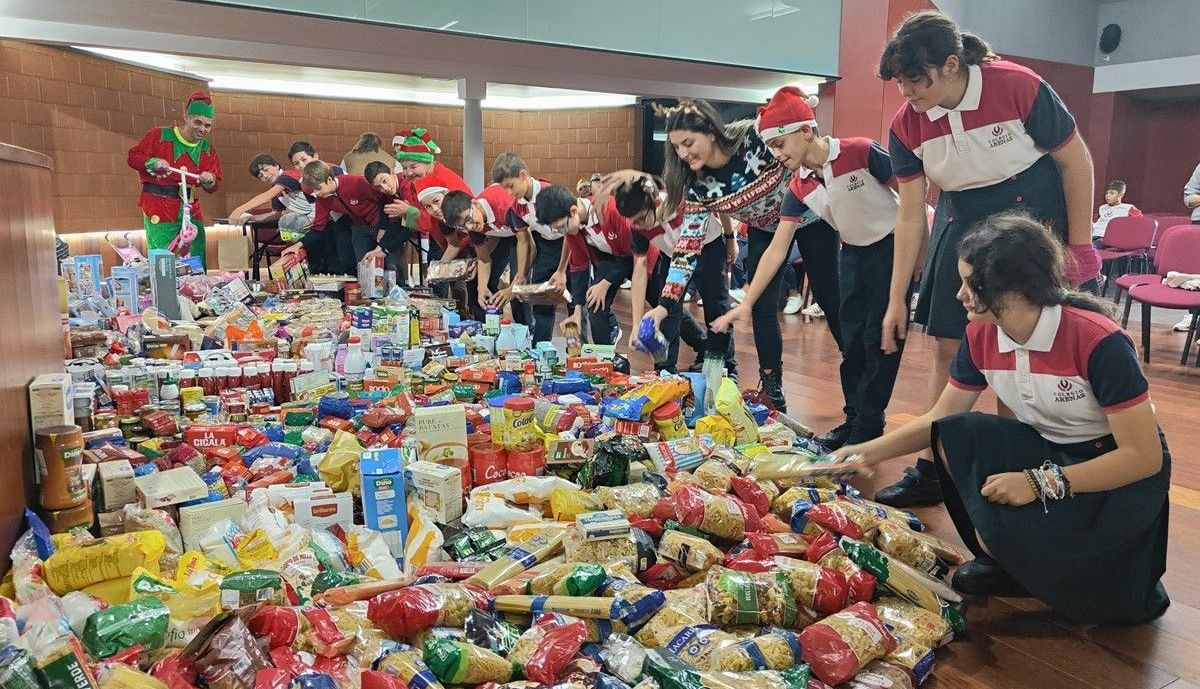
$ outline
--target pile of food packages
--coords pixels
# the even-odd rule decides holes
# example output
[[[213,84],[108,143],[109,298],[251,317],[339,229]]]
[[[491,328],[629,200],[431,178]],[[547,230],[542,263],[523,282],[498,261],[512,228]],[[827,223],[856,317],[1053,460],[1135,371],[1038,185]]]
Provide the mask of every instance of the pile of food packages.
[[[914,514],[864,500],[849,482],[866,468],[828,455],[803,424],[755,402],[711,360],[697,374],[634,373],[612,347],[529,342],[527,327],[501,320],[467,321],[444,298],[393,289],[385,296],[352,303],[310,292],[257,293],[238,280],[197,276],[179,280],[185,319],[168,319],[152,306],[104,304],[103,296],[70,296],[64,410],[70,422],[36,430],[44,504],[30,511],[0,589],[0,685],[8,689],[271,689],[298,688],[437,689],[480,684],[492,689],[788,689],[915,687],[931,675],[936,649],[965,631],[960,599],[941,579],[964,553],[928,534]]]

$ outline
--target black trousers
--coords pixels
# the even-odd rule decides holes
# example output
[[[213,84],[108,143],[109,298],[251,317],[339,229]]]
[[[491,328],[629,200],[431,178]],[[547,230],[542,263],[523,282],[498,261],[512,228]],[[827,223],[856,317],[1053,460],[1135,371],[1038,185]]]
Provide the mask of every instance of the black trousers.
[[[349,216],[344,216],[338,220],[329,222],[323,230],[311,230],[304,235],[300,241],[305,250],[310,272],[314,274],[357,275],[357,264],[352,243],[352,231]]]
[[[726,254],[724,241],[719,238],[704,246],[698,259],[696,268],[687,288],[696,287],[703,302],[702,307],[706,324],[725,314],[729,309],[729,299],[726,269]],[[678,340],[681,334],[681,318],[687,312],[681,301],[666,300],[668,314],[660,326],[663,335],[669,343]],[[724,356],[727,370],[730,375],[736,375],[737,369],[733,343],[731,339]],[[707,334],[706,325],[700,332]]]
[[[580,335],[581,344],[589,341],[587,333],[589,332],[590,320],[586,302],[586,292],[591,284],[592,276],[592,267],[590,263],[586,268],[575,270],[568,269],[567,278],[567,284],[571,299],[571,309],[573,310],[575,306],[579,306],[581,310]]]
[[[557,270],[563,248],[564,239],[550,240],[543,238],[539,232],[530,231],[536,250],[530,271],[529,282],[534,285],[546,282]],[[526,305],[515,301],[528,313],[532,313],[532,331],[534,343],[551,340],[557,311],[557,305]],[[517,310],[514,305],[514,315]]]
[[[664,362],[655,366],[656,370],[665,370],[673,373],[677,371],[679,347],[680,339],[696,353],[696,361],[702,364],[706,349],[706,328],[701,327],[688,309],[681,308],[674,314],[668,308],[668,314],[660,328],[665,334],[667,327],[666,322],[674,319],[678,324],[674,330],[679,336],[674,338],[668,337],[668,356]],[[648,277],[646,293],[646,301],[652,307],[656,307],[660,302],[670,263],[670,255],[660,252],[656,265],[648,266]],[[636,330],[641,324],[634,323],[630,326]]]
[[[352,229],[352,242],[356,264],[369,252],[377,247],[376,234],[377,236],[377,228],[354,225]]]
[[[795,241],[804,264],[814,298],[826,314],[826,324],[840,348],[841,338],[839,315],[838,251],[839,239],[836,231],[824,221],[817,221],[797,230]],[[751,309],[755,343],[761,369],[776,370],[782,363],[782,338],[779,323],[779,308],[785,271],[792,267],[785,263],[776,273],[759,299]],[[773,238],[774,234],[752,226],[748,231],[747,273],[750,279],[754,277],[760,260]]]
[[[889,301],[890,279],[894,249],[894,235],[890,235],[868,246],[842,245],[840,254],[839,271],[841,297],[840,320],[843,359],[839,369],[848,419],[864,432],[877,432],[883,430],[886,409],[893,391],[903,349],[903,339],[898,350],[891,354],[884,354],[881,348],[881,326]]]
[[[499,288],[502,273],[506,268],[510,268],[510,275],[515,275],[516,247],[516,239],[514,235],[507,237],[498,237],[490,255],[490,275],[487,285],[488,291],[494,294]],[[478,299],[475,295],[472,309],[475,319],[482,322],[486,315],[483,308],[478,305]],[[525,321],[517,320],[518,313],[522,313],[518,307],[523,305],[518,302],[513,302],[513,309],[514,321],[525,324]]]
[[[591,283],[593,285],[606,278],[611,282],[607,290],[602,308],[594,311],[585,305],[591,325],[592,341],[597,344],[620,344],[616,342],[619,327],[617,319],[611,308],[614,300],[620,290],[621,284],[632,275],[632,256],[616,256],[600,253]]]

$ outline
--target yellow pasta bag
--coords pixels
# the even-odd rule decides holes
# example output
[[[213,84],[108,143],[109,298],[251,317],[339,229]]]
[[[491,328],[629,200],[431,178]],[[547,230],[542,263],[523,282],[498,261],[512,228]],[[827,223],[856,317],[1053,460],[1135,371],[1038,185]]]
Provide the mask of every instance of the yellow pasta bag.
[[[723,378],[718,390],[715,403],[717,412],[722,416],[728,419],[735,430],[736,444],[758,443],[760,438],[757,425],[747,410],[736,382],[729,378]]]
[[[343,430],[338,430],[318,467],[318,471],[321,477],[334,492],[350,491],[357,494],[361,491],[361,483],[359,479],[359,461],[363,448],[354,435]]]
[[[695,431],[695,436],[710,435],[715,445],[732,445],[736,444],[737,433],[732,423],[726,417],[719,415],[707,415],[699,419],[696,424]]]
[[[580,490],[557,487],[550,492],[550,507],[553,518],[558,521],[574,521],[578,515],[603,509],[599,499],[593,494]]]
[[[99,539],[87,545],[63,545],[46,560],[43,566],[43,574],[48,585],[53,592],[60,595],[114,579],[126,578],[141,566],[157,574],[159,560],[166,548],[165,536],[159,531],[141,531]],[[122,585],[126,592],[117,596],[127,598],[128,579]]]

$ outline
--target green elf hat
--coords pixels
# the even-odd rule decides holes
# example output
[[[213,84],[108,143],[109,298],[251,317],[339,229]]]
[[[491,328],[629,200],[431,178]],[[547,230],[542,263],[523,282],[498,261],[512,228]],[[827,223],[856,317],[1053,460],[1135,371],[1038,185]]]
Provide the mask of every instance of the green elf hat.
[[[211,96],[200,90],[196,90],[188,98],[185,111],[187,115],[198,115],[210,118],[214,118],[214,111]]]
[[[396,159],[400,161],[408,160],[429,163],[434,163],[434,156],[441,153],[440,149],[427,130],[422,128],[398,131],[393,140],[393,144],[398,146],[395,155]]]

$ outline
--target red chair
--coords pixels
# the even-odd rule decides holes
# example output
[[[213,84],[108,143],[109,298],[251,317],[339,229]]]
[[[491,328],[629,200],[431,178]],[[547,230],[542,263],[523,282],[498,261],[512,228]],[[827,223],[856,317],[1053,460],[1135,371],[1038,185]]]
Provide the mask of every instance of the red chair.
[[[1142,345],[1144,362],[1149,363],[1151,308],[1156,307],[1188,310],[1192,315],[1192,320],[1181,359],[1181,364],[1185,363],[1196,336],[1197,324],[1200,319],[1200,291],[1193,291],[1170,287],[1160,282],[1133,286],[1129,291],[1129,299],[1138,301],[1142,306]],[[1163,278],[1171,271],[1200,275],[1200,226],[1189,226],[1171,227],[1171,232],[1160,241],[1155,272]]]
[[[1103,238],[1104,247],[1098,250],[1104,269],[1104,283],[1106,287],[1111,281],[1113,268],[1119,261],[1124,262],[1132,269],[1133,259],[1140,259],[1143,265],[1148,261],[1147,255],[1154,242],[1154,237],[1158,224],[1154,218],[1143,216],[1114,218],[1109,222]]]
[[[1160,228],[1167,228],[1179,225],[1186,225],[1191,224],[1191,217],[1186,215],[1162,214],[1149,214],[1157,220]]]
[[[1134,286],[1160,283],[1163,275],[1156,273],[1132,273],[1123,275],[1114,280],[1117,290],[1114,301],[1120,306],[1122,291],[1127,292]],[[1180,228],[1191,228],[1196,226],[1189,224],[1182,225],[1160,225],[1163,229],[1157,233],[1156,243],[1161,244],[1171,233]],[[1126,299],[1122,324],[1123,328],[1127,327],[1133,301]],[[1155,264],[1153,254],[1150,258],[1151,265]]]

